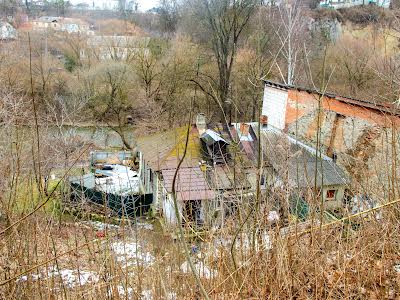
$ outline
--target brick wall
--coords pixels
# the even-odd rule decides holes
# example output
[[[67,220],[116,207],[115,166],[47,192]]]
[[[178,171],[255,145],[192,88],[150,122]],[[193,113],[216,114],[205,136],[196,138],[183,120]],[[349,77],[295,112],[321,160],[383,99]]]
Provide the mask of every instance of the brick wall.
[[[362,190],[367,189],[376,193],[376,197],[387,197],[388,191],[393,184],[393,179],[400,178],[400,155],[400,118],[377,110],[349,103],[333,98],[324,96],[321,100],[320,112],[318,115],[318,103],[320,98],[320,94],[292,89],[288,89],[285,107],[282,107],[284,90],[272,87],[268,87],[264,98],[263,113],[269,113],[269,125],[280,124],[284,115],[284,131],[311,146],[316,147],[317,137],[317,129],[320,128],[320,146],[325,153],[333,152],[337,155],[338,163],[344,167],[353,178],[354,188]],[[275,116],[275,120],[271,124],[270,118]]]

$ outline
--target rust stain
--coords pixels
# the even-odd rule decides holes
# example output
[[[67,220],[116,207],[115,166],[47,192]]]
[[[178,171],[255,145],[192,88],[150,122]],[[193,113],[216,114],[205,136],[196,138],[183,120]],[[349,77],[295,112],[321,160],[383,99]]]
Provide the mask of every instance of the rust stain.
[[[313,120],[308,128],[306,135],[307,138],[312,139],[316,137],[317,132],[318,128],[322,128],[324,125],[326,117],[326,113],[322,110],[320,110],[319,113],[318,113],[315,115]]]

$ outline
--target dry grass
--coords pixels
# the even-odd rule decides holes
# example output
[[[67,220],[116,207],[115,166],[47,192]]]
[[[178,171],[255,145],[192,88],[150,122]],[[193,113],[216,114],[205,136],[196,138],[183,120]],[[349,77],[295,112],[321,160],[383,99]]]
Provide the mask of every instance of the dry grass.
[[[182,272],[181,265],[185,262],[182,247],[169,236],[157,230],[148,230],[141,225],[98,230],[81,222],[57,220],[42,214],[38,214],[4,235],[1,241],[1,281],[9,281],[1,286],[1,299],[125,299],[122,289],[130,291],[130,299],[200,299],[192,274]],[[229,248],[231,234],[225,233],[223,246],[217,243],[223,233],[206,236],[204,242],[200,243],[200,255],[194,255],[196,261],[201,261],[214,272],[212,278],[201,277],[211,299],[399,299],[400,275],[399,269],[400,261],[400,232],[397,207],[386,210],[381,221],[362,219],[356,220],[361,226],[355,231],[349,226],[331,227],[320,232],[316,230],[311,234],[272,238],[272,249],[267,250],[260,247],[254,251],[244,243],[238,243],[236,254],[239,264],[237,270],[233,269]],[[83,274],[80,282],[55,273],[48,274],[45,270],[74,270],[77,279],[79,272]],[[25,274],[26,278],[16,275],[48,260],[53,260]],[[126,258],[114,245],[126,246]],[[85,282],[86,271],[96,278]],[[135,243],[140,246],[132,251],[131,244]],[[36,278],[36,274],[41,274],[41,279]],[[153,298],[146,298],[150,293]]]

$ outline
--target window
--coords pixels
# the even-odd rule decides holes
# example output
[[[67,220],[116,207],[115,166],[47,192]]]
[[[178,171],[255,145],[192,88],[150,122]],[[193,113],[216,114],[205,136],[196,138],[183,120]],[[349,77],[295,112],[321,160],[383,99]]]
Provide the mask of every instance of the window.
[[[263,174],[262,173],[260,180],[260,186],[265,187],[266,181],[265,175]]]
[[[326,196],[327,199],[329,200],[333,200],[335,199],[336,191],[337,190],[328,190]]]

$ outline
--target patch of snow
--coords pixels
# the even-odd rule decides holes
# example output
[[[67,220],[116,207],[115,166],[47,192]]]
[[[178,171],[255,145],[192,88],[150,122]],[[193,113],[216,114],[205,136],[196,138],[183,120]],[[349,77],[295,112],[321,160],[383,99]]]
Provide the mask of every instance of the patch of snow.
[[[168,292],[167,297],[168,300],[177,300],[178,298],[177,299],[177,294],[173,292]]]
[[[120,229],[120,226],[118,225],[105,223],[98,221],[82,221],[81,224],[84,224],[93,228],[97,230],[102,231],[108,229]],[[137,222],[136,224],[132,224],[132,226],[134,229],[136,225],[139,229],[152,230],[154,229],[153,225],[148,223],[142,222]]]
[[[58,276],[60,276],[65,284],[69,287],[73,287],[90,283],[95,283],[99,281],[99,277],[96,273],[87,271],[82,271],[66,269],[63,269],[63,270],[51,272],[53,277]]]
[[[264,233],[262,236],[263,245],[264,249],[269,250],[273,249],[272,248],[272,244],[271,237],[268,233]]]
[[[149,252],[143,251],[141,246],[134,242],[114,242],[111,247],[117,257],[117,261],[125,264],[128,266],[132,266],[137,262],[142,263],[147,265],[151,265],[155,259]]]
[[[84,221],[80,223],[90,226],[97,230],[102,231],[108,229],[117,229],[121,228],[117,225],[112,224],[104,223],[97,221]]]
[[[152,224],[147,223],[137,222],[136,225],[139,229],[140,228],[148,230],[153,230],[154,228]],[[134,224],[133,226],[135,226]]]
[[[276,211],[271,211],[268,213],[267,220],[270,222],[276,222],[280,220],[279,213]]]
[[[211,279],[215,278],[218,274],[219,273],[215,270],[211,269],[208,267],[202,262],[194,262],[194,265],[196,270],[200,277],[206,278],[207,279]],[[180,266],[180,270],[184,273],[191,273],[192,271],[188,262],[186,261]]]
[[[128,296],[130,298],[133,294],[133,289],[129,287],[125,288],[126,287],[119,285],[121,286],[117,286],[117,289],[120,296]]]
[[[61,278],[64,284],[71,288],[76,286],[83,285],[90,283],[96,283],[99,281],[99,277],[96,273],[88,271],[81,271],[68,269],[56,270],[56,267],[54,267],[46,273],[48,275],[34,274],[28,275],[34,280],[54,278]],[[29,276],[24,275],[17,280],[17,282],[22,281],[27,281]]]
[[[255,246],[258,251],[259,250],[271,250],[272,248],[272,242],[271,235],[267,231],[263,231],[261,235],[262,238],[261,243],[257,240],[256,239]],[[243,234],[237,238],[235,244],[235,249],[238,250],[243,250],[247,251],[251,249],[252,244],[251,240],[252,236],[245,234]],[[229,239],[223,238],[219,238],[214,241],[214,246],[217,248],[226,248],[231,247],[233,240],[233,236]]]
[[[17,278],[17,282],[26,281],[28,280],[28,276],[29,277],[33,280],[35,281],[36,280],[40,279],[41,276],[36,274],[32,274],[28,275],[24,275],[22,276],[18,279]]]
[[[141,299],[144,300],[153,300],[153,298],[152,291],[150,290],[144,290],[143,292],[142,290],[142,295]]]
[[[395,272],[400,273],[400,264],[396,264],[393,268],[394,268]]]

